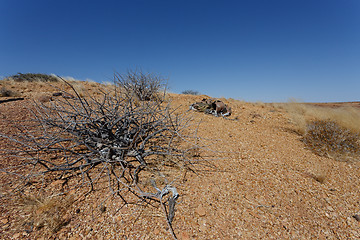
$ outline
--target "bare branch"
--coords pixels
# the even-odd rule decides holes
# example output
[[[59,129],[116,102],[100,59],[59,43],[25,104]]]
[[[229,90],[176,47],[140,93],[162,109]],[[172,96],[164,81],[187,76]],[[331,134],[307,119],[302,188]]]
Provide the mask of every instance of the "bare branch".
[[[35,103],[32,110],[33,122],[18,127],[21,133],[14,136],[0,135],[16,145],[13,156],[22,159],[23,169],[9,167],[0,171],[14,174],[25,181],[40,176],[57,176],[57,178],[69,179],[76,176],[80,178],[83,184],[89,184],[92,192],[96,187],[96,182],[103,177],[108,184],[111,194],[117,194],[127,203],[125,194],[131,193],[142,200],[158,202],[162,205],[171,234],[176,239],[172,226],[172,222],[175,215],[175,208],[176,200],[179,196],[174,183],[165,185],[161,190],[154,183],[155,193],[144,183],[149,180],[154,181],[151,176],[152,172],[164,177],[165,182],[173,181],[177,176],[171,176],[168,180],[161,172],[167,162],[183,167],[191,163],[187,153],[195,145],[189,143],[193,141],[195,137],[190,138],[184,133],[190,125],[191,119],[182,113],[176,115],[176,109],[171,109],[158,94],[161,89],[165,90],[162,79],[152,74],[146,74],[139,72],[129,72],[125,75],[116,74],[116,85],[111,91],[99,90],[103,94],[98,98],[91,96],[84,98],[80,96],[71,84],[62,79],[72,90],[71,94],[63,91],[65,95],[71,95],[75,98],[57,98],[53,101],[48,103]],[[171,193],[166,202],[163,197]],[[19,155],[19,151],[24,154]]]

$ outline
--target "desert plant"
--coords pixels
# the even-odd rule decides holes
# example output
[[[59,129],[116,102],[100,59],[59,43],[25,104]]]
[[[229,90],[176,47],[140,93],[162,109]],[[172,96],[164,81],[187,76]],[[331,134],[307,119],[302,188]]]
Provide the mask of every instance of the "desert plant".
[[[112,91],[108,92],[103,91],[100,98],[90,97],[81,97],[72,85],[67,83],[73,90],[73,98],[60,98],[48,103],[36,103],[32,109],[34,122],[18,126],[18,133],[13,136],[2,134],[0,136],[12,141],[17,147],[12,156],[19,158],[21,167],[11,166],[1,170],[19,178],[14,179],[15,185],[21,187],[32,179],[53,177],[59,179],[69,180],[81,176],[80,186],[87,185],[94,190],[99,179],[107,179],[109,189],[111,194],[115,194],[121,197],[125,204],[129,203],[128,193],[145,204],[149,201],[156,201],[163,207],[169,228],[174,236],[171,225],[175,210],[174,206],[179,195],[175,187],[176,170],[172,176],[162,174],[163,169],[183,169],[193,162],[187,151],[195,146],[190,144],[191,139],[184,144],[190,119],[182,114],[178,114],[167,104],[152,97],[156,88],[152,88],[141,96],[151,96],[152,101],[137,101],[137,97],[129,94],[128,82],[117,81]],[[143,80],[152,87],[151,79]],[[157,77],[153,86],[159,86]],[[161,176],[161,182],[152,176]]]
[[[344,160],[350,158],[359,158],[360,144],[360,137],[358,133],[355,133],[346,128],[342,127],[334,121],[327,120],[316,120],[308,123],[306,132],[303,137],[302,140],[308,148],[320,155],[328,157],[332,157],[338,160]]]
[[[115,74],[115,81],[117,85],[123,87],[125,91],[129,98],[134,98],[134,96],[141,101],[147,101],[152,100],[159,99],[159,91],[162,91],[163,94],[165,94],[166,86],[166,80],[160,76],[153,73],[145,73],[140,70],[129,70],[124,74],[118,74],[120,73]]]
[[[182,92],[182,94],[191,95],[197,95],[201,94],[197,91],[193,90],[186,90]]]
[[[36,81],[45,82],[56,82],[60,80],[56,77],[52,75],[37,73],[28,73],[22,74],[24,73],[19,73],[17,74],[16,74],[6,78],[7,79],[12,79],[17,82],[29,81],[30,82]]]

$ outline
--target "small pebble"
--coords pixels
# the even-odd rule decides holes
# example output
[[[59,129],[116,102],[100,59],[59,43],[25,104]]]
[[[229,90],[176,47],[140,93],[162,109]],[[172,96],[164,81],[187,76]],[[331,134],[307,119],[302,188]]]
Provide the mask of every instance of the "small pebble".
[[[358,221],[360,221],[360,215],[356,214],[352,216],[354,217],[352,218],[354,218]]]

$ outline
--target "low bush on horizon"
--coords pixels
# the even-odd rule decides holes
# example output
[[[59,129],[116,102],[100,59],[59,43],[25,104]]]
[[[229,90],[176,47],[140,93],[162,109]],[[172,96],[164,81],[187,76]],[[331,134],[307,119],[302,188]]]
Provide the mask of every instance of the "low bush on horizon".
[[[193,90],[186,90],[182,92],[182,94],[191,95],[200,95],[200,92]]]
[[[22,82],[26,81],[33,82],[39,81],[37,82],[58,82],[59,80],[58,78],[52,75],[37,73],[28,73],[22,74],[24,73],[19,73],[5,78],[5,80],[13,80],[16,82]]]

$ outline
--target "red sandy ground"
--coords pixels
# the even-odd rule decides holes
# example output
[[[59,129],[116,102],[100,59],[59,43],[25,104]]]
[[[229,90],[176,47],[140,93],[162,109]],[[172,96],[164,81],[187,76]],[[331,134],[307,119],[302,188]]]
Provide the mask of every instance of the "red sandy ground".
[[[181,196],[176,207],[176,214],[173,223],[174,232],[179,239],[360,239],[360,223],[353,216],[360,212],[360,162],[342,162],[319,156],[306,149],[296,133],[287,113],[268,104],[254,104],[228,99],[221,99],[232,107],[233,113],[232,118],[239,117],[237,122],[193,112],[194,122],[201,122],[198,132],[199,136],[205,139],[214,139],[219,143],[211,146],[212,150],[221,152],[212,163],[215,167],[197,174],[188,173],[179,182],[178,190]],[[55,233],[49,233],[42,229],[26,232],[26,226],[21,223],[25,217],[25,210],[17,205],[1,199],[0,238],[5,239],[165,239],[172,239],[160,208],[149,207],[144,209],[131,206],[121,208],[123,202],[117,197],[108,197],[108,192],[99,190],[87,196],[71,191],[76,200],[65,214],[68,224]],[[15,131],[5,120],[10,119],[25,119],[31,115],[24,114],[30,99],[50,95],[54,90],[45,84],[31,83],[16,84],[3,82],[2,86],[18,91],[26,100],[0,104],[0,131],[8,133]],[[186,111],[191,103],[201,100],[203,96],[169,94],[172,106],[180,106],[180,111]],[[84,83],[81,90],[96,91],[97,83]],[[2,174],[1,194],[7,192],[6,179]],[[48,187],[59,187],[61,182],[55,182]],[[100,211],[100,203],[107,207]],[[5,157],[0,157],[0,161],[4,163]]]

